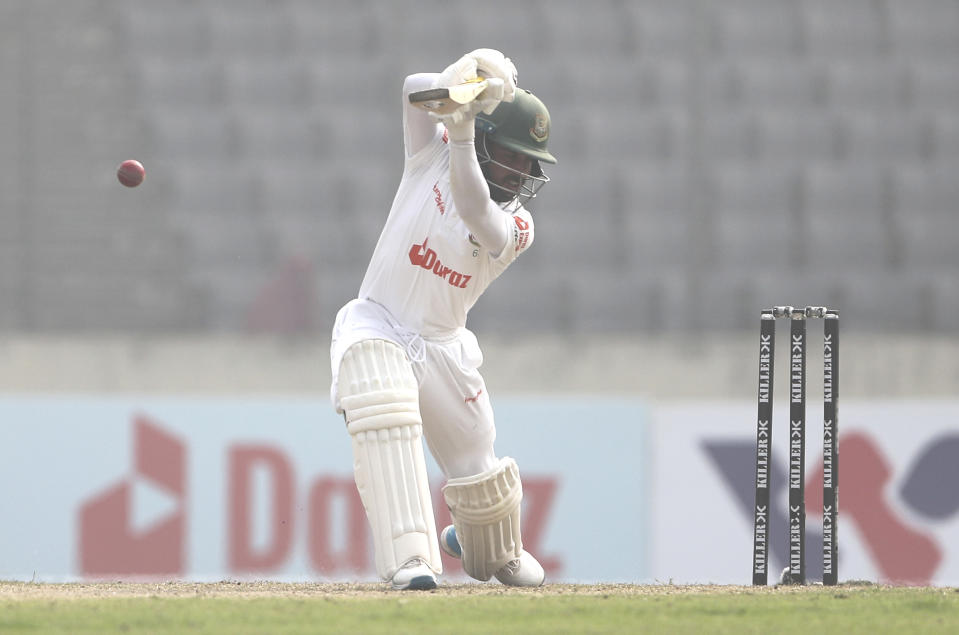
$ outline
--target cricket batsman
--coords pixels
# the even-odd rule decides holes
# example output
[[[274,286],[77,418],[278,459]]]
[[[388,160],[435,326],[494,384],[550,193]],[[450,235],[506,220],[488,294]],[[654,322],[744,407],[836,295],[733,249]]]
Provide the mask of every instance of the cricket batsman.
[[[516,66],[498,50],[477,48],[438,73],[419,73],[405,78],[403,89],[404,168],[401,181],[356,299],[340,308],[333,328],[331,351],[333,406],[344,415],[352,443],[355,481],[372,530],[377,573],[397,590],[435,588],[442,569],[440,549],[462,561],[465,572],[481,582],[494,578],[510,586],[540,586],[546,578],[541,564],[523,548],[520,523],[522,484],[516,460],[494,454],[495,425],[489,395],[479,369],[483,359],[476,337],[466,326],[467,313],[484,291],[534,240],[534,221],[524,205],[548,180],[540,164],[557,162],[547,149],[551,118],[542,100],[518,86]],[[486,78],[489,86],[474,100],[443,116],[414,107],[407,98],[411,92],[458,85],[477,78]],[[422,438],[448,481],[442,491],[454,523],[437,535],[428,484]]]

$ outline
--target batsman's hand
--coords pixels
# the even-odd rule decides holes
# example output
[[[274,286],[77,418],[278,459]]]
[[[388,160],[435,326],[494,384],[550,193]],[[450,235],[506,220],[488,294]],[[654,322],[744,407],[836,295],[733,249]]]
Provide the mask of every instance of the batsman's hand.
[[[466,54],[450,65],[438,76],[433,85],[434,88],[445,88],[466,82],[479,76],[487,79],[496,78],[502,80],[504,87],[502,101],[513,102],[518,79],[518,73],[516,67],[511,60],[498,50],[486,48],[481,48]]]
[[[497,78],[503,81],[504,87],[502,101],[511,102],[513,101],[518,80],[518,72],[513,62],[500,51],[487,48],[479,48],[466,55],[472,57],[476,64],[476,74],[488,79]]]
[[[444,69],[438,76],[433,83],[433,88],[447,88],[458,85],[477,78],[477,64],[475,59],[467,53]]]
[[[515,65],[500,52],[494,49],[477,49],[464,55],[446,68],[436,79],[433,84],[433,88],[447,88],[481,77],[487,79],[489,86],[473,101],[463,105],[452,113],[441,115],[429,113],[433,119],[443,123],[448,130],[450,139],[454,141],[470,141],[475,137],[474,120],[479,111],[491,115],[502,100],[509,102],[513,100],[516,87],[517,73]]]
[[[498,78],[490,78],[486,89],[474,100],[461,106],[449,114],[439,114],[430,112],[429,116],[435,120],[444,124],[449,132],[449,138],[454,141],[472,141],[475,136],[475,118],[478,113],[483,112],[491,114],[503,99],[504,91],[504,83]]]

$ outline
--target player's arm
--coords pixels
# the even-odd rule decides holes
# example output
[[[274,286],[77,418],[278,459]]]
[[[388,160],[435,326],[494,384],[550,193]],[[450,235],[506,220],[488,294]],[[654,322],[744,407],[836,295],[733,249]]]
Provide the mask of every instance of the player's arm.
[[[455,140],[450,132],[450,171],[451,193],[454,204],[460,216],[476,240],[489,251],[494,258],[500,254],[505,246],[508,238],[508,222],[510,217],[490,198],[490,191],[477,159],[473,139],[465,140]],[[469,118],[468,125],[472,129],[475,118]]]
[[[434,73],[417,73],[409,76],[405,79],[402,92],[403,110],[404,145],[407,159],[413,157],[433,139],[437,132],[437,121],[429,117],[428,113],[410,105],[409,98],[410,93],[431,88],[440,74]]]
[[[489,49],[478,49],[465,55],[444,70],[436,79],[434,86],[452,86],[474,78],[478,75],[488,78],[490,84],[480,97],[450,114],[435,118],[443,122],[449,132],[451,193],[455,207],[475,239],[496,257],[501,253],[509,237],[509,218],[490,197],[489,188],[478,162],[475,149],[475,116],[481,111],[491,113],[502,100],[512,100],[517,76],[515,66],[499,52]]]
[[[475,113],[458,117],[458,125],[450,124],[450,163],[452,196],[455,205],[468,228],[478,242],[489,250],[495,257],[502,251],[508,237],[507,217],[491,199],[489,189],[476,158],[473,140],[474,135]],[[413,157],[433,139],[437,132],[438,121],[426,112],[410,105],[408,96],[412,92],[428,89],[443,81],[459,83],[458,77],[441,79],[438,73],[419,73],[407,77],[403,85],[404,121],[404,142],[407,158]],[[475,77],[475,65],[472,72]]]

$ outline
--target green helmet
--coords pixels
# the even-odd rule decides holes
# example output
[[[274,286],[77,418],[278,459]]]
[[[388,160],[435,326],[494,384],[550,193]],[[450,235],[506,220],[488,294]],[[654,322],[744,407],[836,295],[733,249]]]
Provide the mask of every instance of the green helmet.
[[[556,160],[547,148],[550,129],[550,116],[545,104],[528,90],[517,88],[513,102],[501,102],[491,115],[480,112],[476,118],[476,130],[487,134],[491,140],[512,150],[528,155],[539,161],[555,164]]]
[[[475,124],[477,132],[477,153],[481,166],[491,163],[510,169],[491,158],[487,141],[530,157],[534,160],[531,174],[519,172],[523,182],[519,188],[512,189],[487,177],[493,199],[503,201],[519,196],[522,202],[534,197],[536,193],[549,179],[542,170],[540,162],[555,164],[556,160],[547,147],[550,130],[550,116],[545,104],[528,90],[517,87],[513,102],[501,102],[492,114],[479,113],[476,117]]]

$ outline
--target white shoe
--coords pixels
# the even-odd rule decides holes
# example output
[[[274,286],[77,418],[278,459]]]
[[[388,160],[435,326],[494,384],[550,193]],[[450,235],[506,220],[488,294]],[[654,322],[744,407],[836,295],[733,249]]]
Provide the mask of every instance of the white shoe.
[[[522,549],[520,557],[509,562],[495,573],[495,577],[502,583],[509,586],[526,587],[539,587],[545,582],[545,571],[538,561],[526,551]]]
[[[410,559],[399,568],[394,574],[391,580],[393,590],[429,590],[437,588],[436,578],[433,572],[426,564],[422,558],[416,557]]]
[[[545,580],[545,571],[537,560],[530,554],[523,549],[520,557],[509,562],[493,575],[502,583],[510,586],[533,587],[541,586]],[[454,558],[462,558],[462,551],[453,525],[448,525],[441,533],[439,543],[445,553]]]

